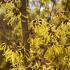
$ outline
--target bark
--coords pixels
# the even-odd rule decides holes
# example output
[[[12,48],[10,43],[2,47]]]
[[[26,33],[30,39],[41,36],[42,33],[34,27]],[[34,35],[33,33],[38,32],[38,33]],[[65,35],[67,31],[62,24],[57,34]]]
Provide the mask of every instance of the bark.
[[[20,9],[20,10],[22,14],[21,19],[22,17],[22,43],[24,46],[25,51],[24,49],[24,51],[22,50],[24,58],[24,63],[26,67],[28,66],[28,62],[26,56],[26,55],[29,56],[29,49],[30,49],[29,45],[27,41],[29,37],[28,28],[28,19],[24,17],[27,16],[27,11],[26,10],[28,3],[27,5],[28,1],[26,0],[21,0],[22,4],[22,5]]]

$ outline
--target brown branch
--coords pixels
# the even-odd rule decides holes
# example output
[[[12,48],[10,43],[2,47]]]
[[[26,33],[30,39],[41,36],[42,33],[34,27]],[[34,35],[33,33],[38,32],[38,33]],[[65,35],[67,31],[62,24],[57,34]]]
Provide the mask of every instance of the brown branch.
[[[26,53],[29,54],[29,49],[30,49],[28,42],[27,41],[29,37],[29,33],[28,33],[28,19],[27,18],[25,18],[27,16],[27,11],[26,10],[27,10],[27,6],[28,4],[27,4],[27,0],[21,0],[22,3],[22,6],[21,6],[20,10],[22,14],[21,18],[22,18],[22,24],[21,25],[22,25],[22,44],[24,45],[25,52],[23,49],[24,63],[26,68],[28,66],[28,61],[26,57]],[[25,16],[25,17],[24,17]]]

